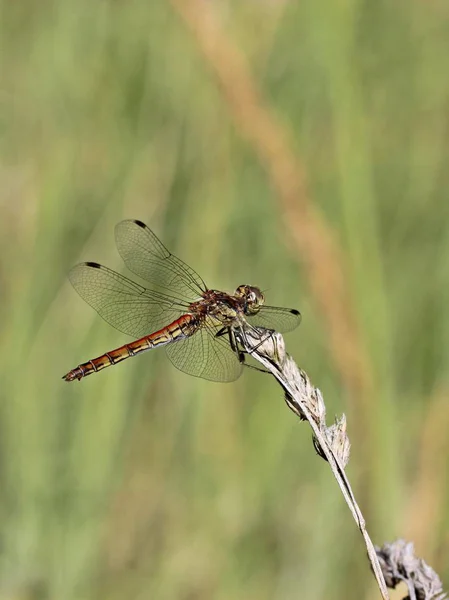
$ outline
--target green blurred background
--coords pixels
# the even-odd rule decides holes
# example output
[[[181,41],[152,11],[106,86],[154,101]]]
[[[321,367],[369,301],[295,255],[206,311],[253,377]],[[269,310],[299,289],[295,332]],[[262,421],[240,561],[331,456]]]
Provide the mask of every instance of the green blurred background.
[[[347,286],[375,384],[375,393],[352,403],[329,345],[329,335],[298,251],[291,240],[277,195],[251,144],[243,140],[214,77],[186,24],[170,2],[136,0],[0,2],[0,298],[1,333],[0,412],[0,599],[84,599],[354,599],[378,597],[361,538],[326,464],[314,454],[309,428],[287,410],[276,382],[249,370],[234,384],[216,384],[189,377],[173,368],[162,351],[150,353],[70,386],[60,379],[71,367],[129,340],[103,322],[66,282],[70,266],[85,259],[122,269],[113,241],[113,226],[123,218],[139,218],[151,226],[169,248],[197,269],[210,286],[230,290],[245,281],[264,288],[269,303],[296,307],[304,314],[301,328],[285,337],[288,349],[323,392],[330,419],[345,411],[353,447],[348,473],[375,544],[402,536],[415,542],[417,552],[449,583],[448,392],[449,342],[449,8],[444,1],[329,0],[216,2],[215,12],[235,44],[244,51],[267,103],[289,129],[307,178],[311,197],[344,249],[348,270]]]

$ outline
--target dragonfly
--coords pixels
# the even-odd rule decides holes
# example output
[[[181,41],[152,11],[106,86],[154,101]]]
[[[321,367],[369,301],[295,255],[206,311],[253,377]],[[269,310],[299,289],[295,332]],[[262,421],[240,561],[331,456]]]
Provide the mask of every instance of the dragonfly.
[[[208,288],[201,277],[189,266],[170,252],[147,226],[139,220],[124,220],[115,227],[117,249],[127,268],[141,279],[151,284],[147,288],[97,262],[84,262],[73,267],[69,273],[69,280],[77,292],[107,322],[121,332],[133,337],[135,341],[130,342],[79,365],[63,376],[64,381],[78,380],[144,352],[163,346],[172,364],[185,373],[211,381],[222,382],[233,382],[241,375],[244,366],[251,366],[246,362],[241,340],[249,328],[264,328],[270,332],[274,330],[284,333],[299,325],[301,316],[298,310],[265,305],[264,293],[257,287],[240,284],[232,294]]]

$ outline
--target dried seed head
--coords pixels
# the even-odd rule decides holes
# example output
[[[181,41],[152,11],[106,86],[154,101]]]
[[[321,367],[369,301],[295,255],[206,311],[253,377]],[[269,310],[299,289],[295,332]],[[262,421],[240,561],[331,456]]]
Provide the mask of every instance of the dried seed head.
[[[396,587],[400,582],[405,582],[409,590],[409,597],[419,600],[443,600],[448,597],[443,591],[441,580],[432,568],[421,559],[414,556],[414,546],[412,542],[407,542],[401,538],[391,543],[386,543],[380,548],[376,546],[375,548],[387,586],[392,589]]]
[[[350,452],[350,442],[346,432],[346,418],[344,414],[340,418],[336,418],[335,423],[329,427],[327,427],[323,433],[325,438],[332,449],[334,454],[339,460],[342,467],[345,468],[349,460]],[[314,446],[317,452],[323,459],[327,460],[327,459],[318,441],[314,436],[313,440]]]

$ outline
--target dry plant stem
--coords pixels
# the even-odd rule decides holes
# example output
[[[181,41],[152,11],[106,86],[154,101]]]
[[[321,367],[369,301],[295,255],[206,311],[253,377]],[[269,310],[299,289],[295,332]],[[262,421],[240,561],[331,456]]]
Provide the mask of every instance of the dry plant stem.
[[[385,600],[389,598],[387,588],[380,564],[373,544],[366,529],[365,521],[356,501],[344,469],[349,459],[349,441],[346,437],[345,418],[328,428],[325,421],[325,406],[321,392],[312,385],[306,373],[300,369],[285,351],[284,341],[281,335],[275,332],[270,333],[260,328],[245,329],[242,333],[237,333],[238,340],[249,354],[258,361],[276,378],[283,388],[286,394],[286,402],[290,409],[302,419],[307,420],[312,429],[314,444],[320,455],[328,462],[354,518],[364,538],[369,558],[382,596]]]
[[[297,157],[288,130],[278,118],[270,106],[264,99],[252,75],[246,58],[222,28],[213,3],[202,0],[170,0],[175,9],[192,32],[202,54],[214,73],[238,132],[250,143],[267,172],[279,203],[286,227],[304,263],[310,286],[325,319],[332,352],[345,386],[354,402],[354,410],[359,410],[361,401],[367,402],[370,395],[372,378],[368,359],[359,334],[344,272],[345,260],[330,228],[314,205],[308,193],[304,169]]]

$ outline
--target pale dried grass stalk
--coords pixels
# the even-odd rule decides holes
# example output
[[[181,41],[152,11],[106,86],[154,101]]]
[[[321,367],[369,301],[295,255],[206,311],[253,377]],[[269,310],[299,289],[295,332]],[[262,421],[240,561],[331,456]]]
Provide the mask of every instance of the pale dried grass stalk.
[[[385,581],[374,546],[368,534],[363,516],[358,506],[344,470],[349,460],[350,443],[346,433],[346,419],[344,415],[329,427],[325,424],[326,410],[322,394],[318,388],[314,387],[306,373],[298,367],[290,355],[286,353],[283,337],[278,333],[259,328],[247,328],[237,334],[239,341],[248,353],[259,362],[278,380],[285,392],[285,400],[289,408],[302,420],[307,420],[313,432],[313,443],[319,455],[328,462],[341,491],[364,538],[368,554],[382,597],[387,600],[389,597]]]
[[[446,596],[442,591],[441,582],[435,572],[420,559],[416,559],[413,554],[413,544],[407,544],[401,540],[390,545],[386,544],[380,549],[374,546],[368,534],[364,518],[356,501],[344,469],[349,461],[350,444],[346,429],[346,419],[344,414],[329,427],[326,423],[326,409],[323,397],[319,389],[313,386],[307,374],[297,366],[291,356],[286,353],[283,337],[279,333],[260,328],[246,327],[241,332],[237,332],[238,341],[247,352],[260,363],[278,380],[284,391],[286,404],[302,420],[307,420],[313,432],[313,444],[319,455],[328,462],[365,542],[369,559],[380,591],[384,600],[389,598],[387,587],[393,588],[401,581],[405,581],[409,587],[409,600],[445,600]]]

